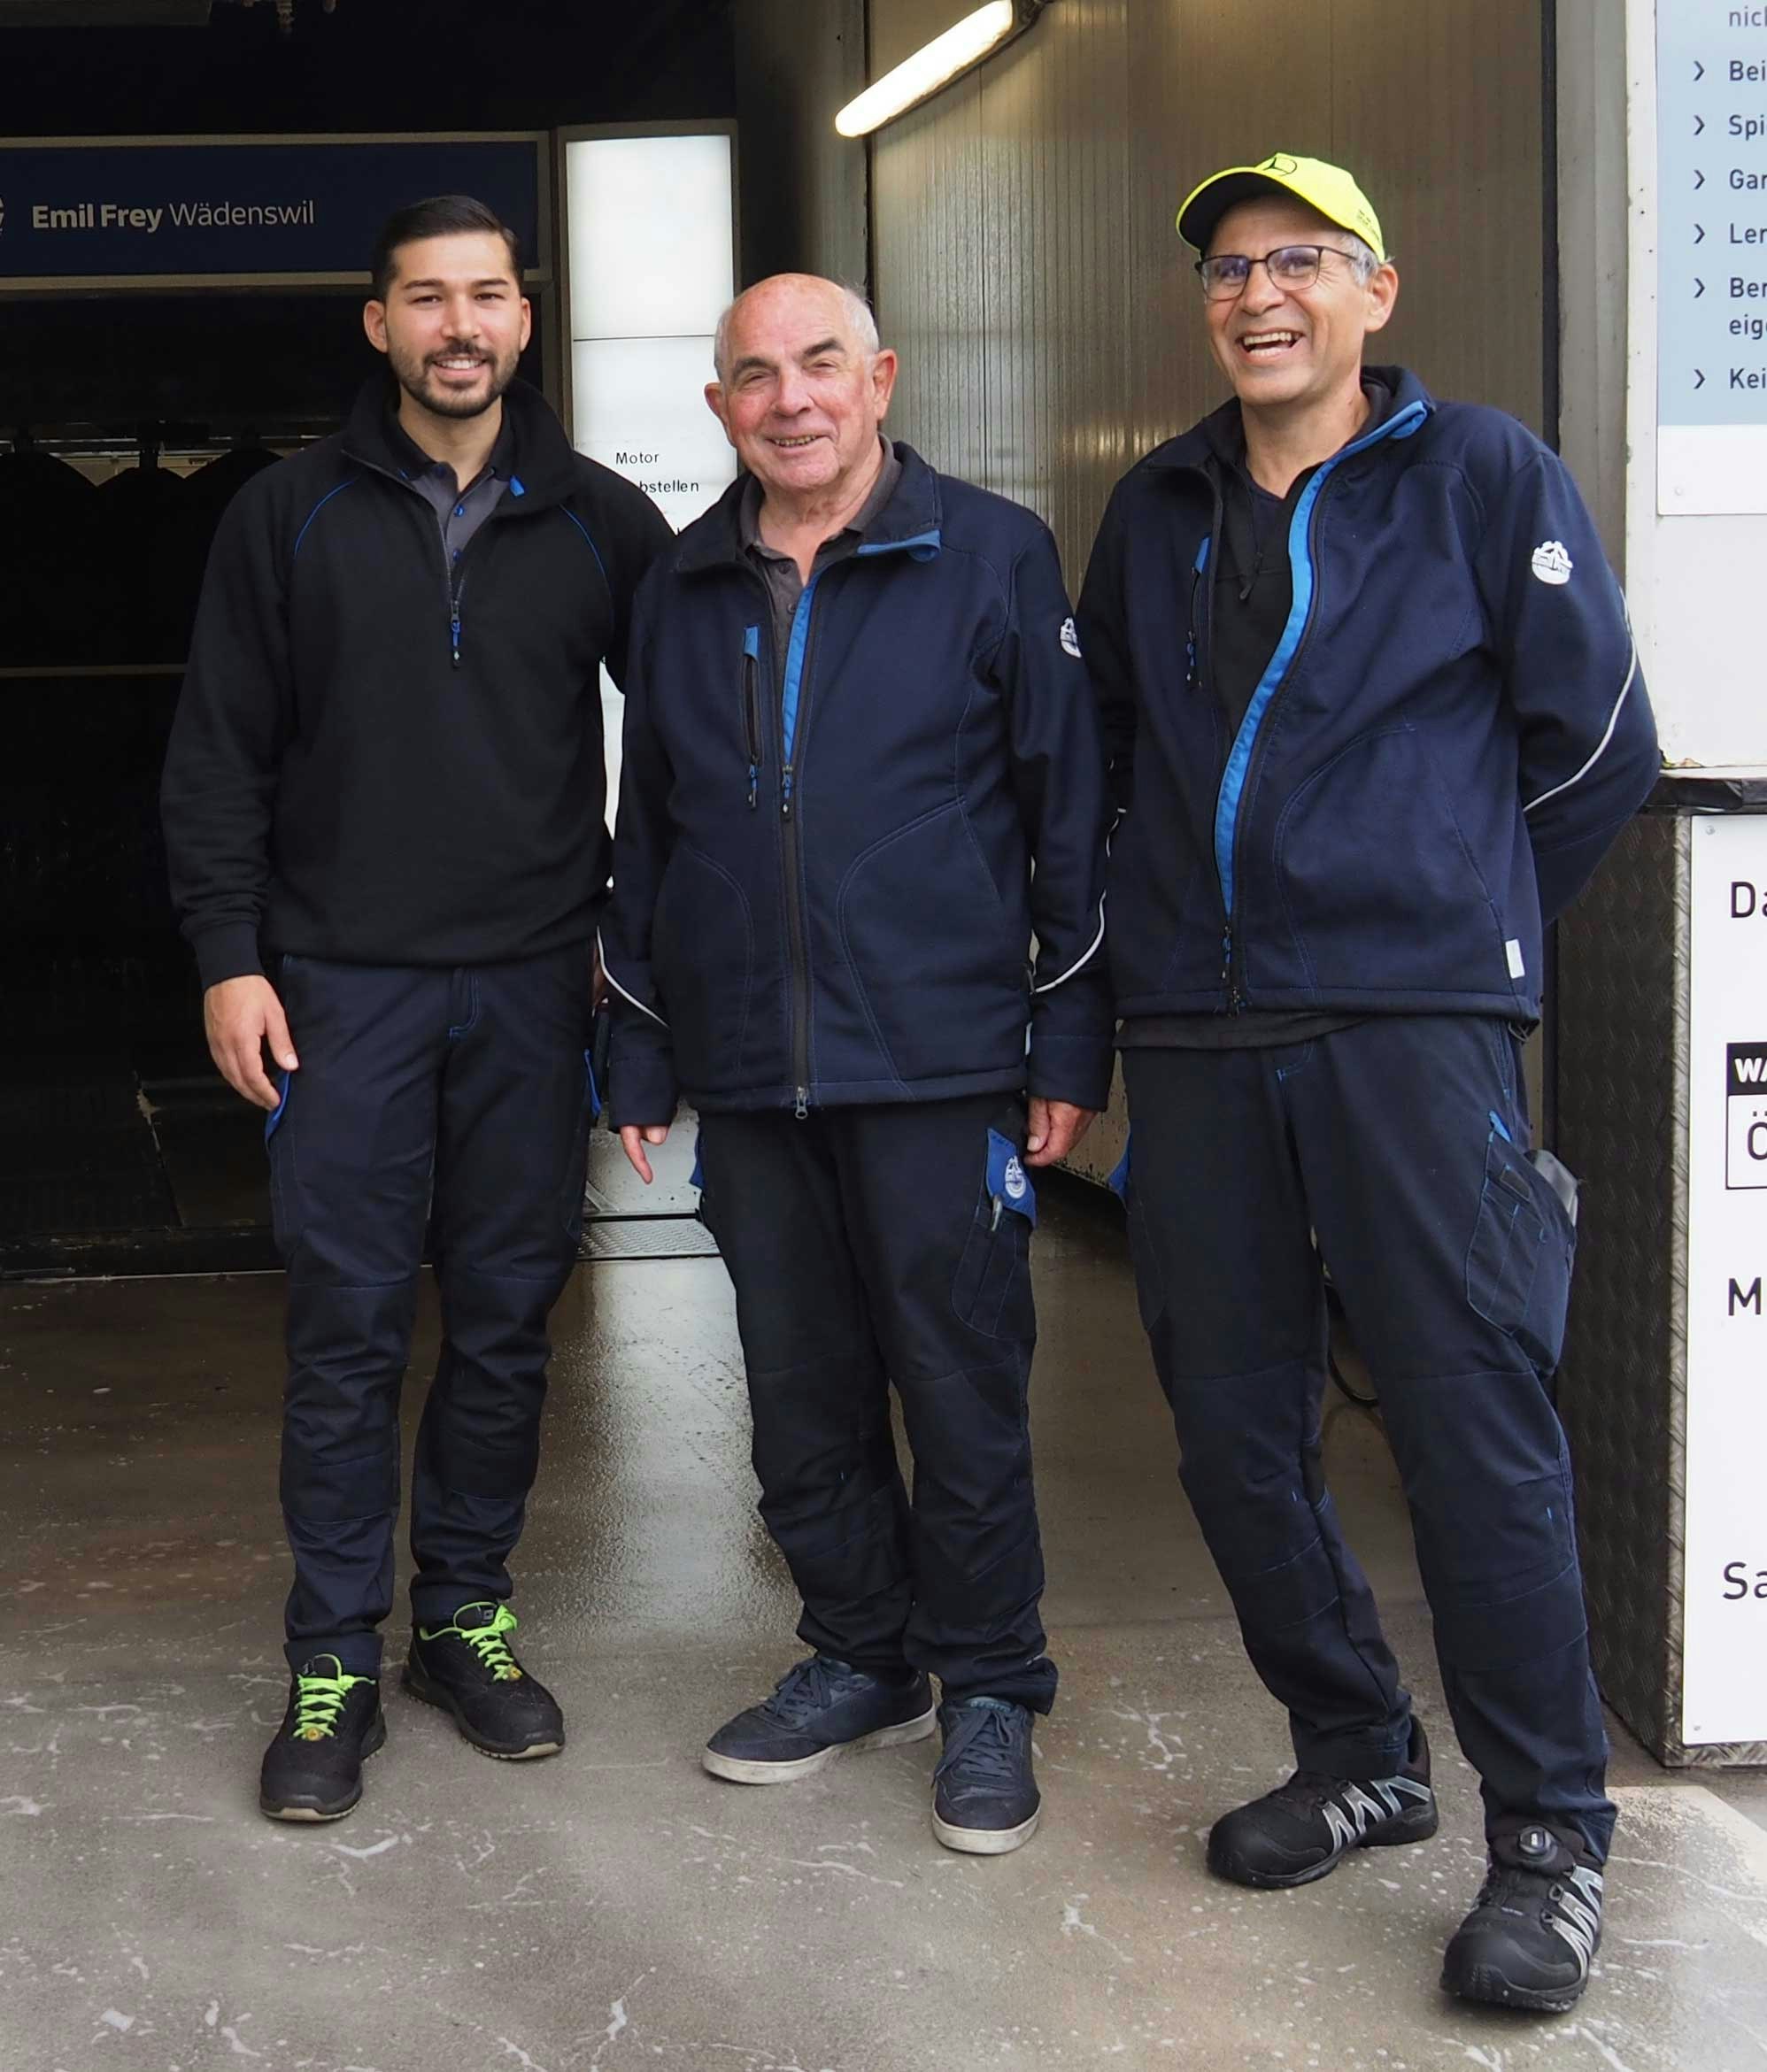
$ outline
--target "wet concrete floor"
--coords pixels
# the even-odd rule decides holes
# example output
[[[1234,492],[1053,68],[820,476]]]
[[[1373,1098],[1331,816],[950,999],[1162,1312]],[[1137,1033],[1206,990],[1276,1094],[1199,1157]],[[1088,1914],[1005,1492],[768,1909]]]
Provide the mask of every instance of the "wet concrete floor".
[[[255,1811],[256,1764],[285,1698],[278,1613],[288,1575],[274,1506],[281,1282],[274,1275],[8,1287],[0,1301],[0,2072],[942,2072],[1081,2065],[1331,2072],[1740,2072],[1767,2066],[1767,1780],[1757,1774],[1670,1778],[1615,1729],[1622,1814],[1597,1978],[1576,2014],[1543,2022],[1462,2007],[1437,1991],[1438,1956],[1481,1876],[1474,1781],[1452,1750],[1394,1474],[1376,1422],[1346,1404],[1332,1411],[1327,1463],[1437,1746],[1444,1829],[1429,1845],[1355,1858],[1314,1888],[1257,1896],[1209,1880],[1200,1853],[1209,1820],[1290,1767],[1284,1722],[1256,1684],[1177,1484],[1173,1449],[1110,1216],[1069,1197],[1051,1201],[1037,1242],[1043,1329],[1033,1419],[1061,1700],[1038,1736],[1046,1823],[1026,1850],[994,1861],[945,1852],[928,1826],[933,1743],[850,1760],[794,1788],[744,1791],[699,1772],[698,1743],[794,1658],[792,1598],[755,1516],[733,1302],[717,1259],[637,1259],[583,1267],[560,1305],[544,1463],[519,1573],[520,1645],[567,1705],[573,1739],[558,1760],[520,1767],[483,1761],[435,1714],[389,1689],[390,1739],[352,1818],[320,1829],[273,1826]],[[428,1294],[413,1376],[434,1357],[436,1312]]]

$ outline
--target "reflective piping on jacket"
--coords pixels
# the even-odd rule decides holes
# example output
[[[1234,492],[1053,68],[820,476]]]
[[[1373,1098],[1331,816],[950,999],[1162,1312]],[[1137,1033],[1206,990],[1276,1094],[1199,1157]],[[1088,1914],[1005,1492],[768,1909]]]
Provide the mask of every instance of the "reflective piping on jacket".
[[[637,1009],[665,1028],[668,1026],[665,1019],[640,1000],[620,982],[609,966],[606,956],[601,930],[598,928],[596,936],[597,949],[601,960],[603,973],[607,981],[620,995]]]
[[[1291,525],[1289,546],[1293,592],[1290,614],[1275,652],[1255,689],[1233,743],[1220,787],[1215,824],[1215,853],[1225,913],[1232,917],[1235,894],[1233,851],[1238,813],[1257,734],[1269,706],[1300,645],[1311,612],[1316,579],[1308,536],[1312,513],[1328,479],[1339,464],[1388,437],[1404,438],[1416,432],[1429,414],[1429,405],[1416,400],[1393,417],[1320,466],[1301,497]]]
[[[1099,908],[1099,920],[1097,931],[1091,944],[1076,962],[1056,977],[1033,988],[1033,997],[1046,994],[1064,983],[1090,963],[1104,941],[1106,930],[1105,916],[1106,895],[1101,895]]]
[[[359,474],[351,477],[321,497],[309,512],[297,535],[290,558],[291,565],[297,558],[305,536],[320,512],[335,497],[361,479]]]
[[[1539,805],[1559,796],[1572,788],[1589,774],[1609,745],[1617,728],[1618,720],[1638,674],[1639,659],[1636,640],[1633,635],[1628,672],[1601,740],[1583,766],[1569,779],[1524,805],[1523,810],[1524,816]],[[1628,614],[1628,633],[1632,629]]]

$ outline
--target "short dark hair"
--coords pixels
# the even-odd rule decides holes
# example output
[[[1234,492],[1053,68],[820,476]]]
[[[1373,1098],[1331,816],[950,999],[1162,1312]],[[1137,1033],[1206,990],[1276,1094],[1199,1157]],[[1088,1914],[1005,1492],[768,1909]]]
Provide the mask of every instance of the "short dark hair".
[[[374,297],[384,302],[397,275],[397,253],[405,245],[436,236],[481,234],[500,235],[505,242],[517,285],[521,282],[522,261],[520,236],[482,202],[465,195],[431,196],[397,210],[384,224],[375,243],[371,263]]]

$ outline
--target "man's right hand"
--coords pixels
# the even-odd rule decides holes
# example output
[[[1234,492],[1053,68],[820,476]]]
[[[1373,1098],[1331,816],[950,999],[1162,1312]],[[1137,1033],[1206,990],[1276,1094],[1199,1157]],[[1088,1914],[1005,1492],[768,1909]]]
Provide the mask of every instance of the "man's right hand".
[[[660,1146],[667,1141],[668,1126],[644,1126],[627,1125],[621,1127],[619,1133],[622,1147],[630,1165],[647,1186],[652,1182],[653,1174],[644,1146]]]
[[[207,989],[204,1001],[204,1026],[212,1057],[228,1084],[248,1101],[272,1112],[280,1105],[281,1094],[264,1070],[263,1050],[266,1043],[278,1066],[290,1073],[299,1067],[284,1012],[275,990],[266,978],[254,974],[225,980]]]

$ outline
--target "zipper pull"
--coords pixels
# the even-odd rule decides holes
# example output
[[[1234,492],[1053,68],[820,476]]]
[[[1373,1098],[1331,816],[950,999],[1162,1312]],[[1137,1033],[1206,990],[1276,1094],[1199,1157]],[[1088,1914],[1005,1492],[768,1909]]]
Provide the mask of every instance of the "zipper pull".
[[[1232,939],[1231,928],[1223,934],[1223,964],[1220,975],[1222,982],[1226,984],[1231,976]]]
[[[748,804],[751,810],[757,808],[758,797],[758,765],[751,760],[748,769],[749,790],[748,794]]]
[[[451,621],[453,666],[459,667],[460,664],[460,620],[457,614]]]
[[[808,1087],[800,1085],[796,1088],[796,1105],[794,1111],[795,1119],[801,1121],[807,1119],[809,1112],[807,1100]]]
[[[782,778],[782,816],[788,820],[791,817],[792,805],[793,770],[788,766]]]
[[[1197,673],[1197,650],[1193,635],[1187,642],[1186,655],[1187,659],[1186,678],[1187,688],[1192,689],[1196,689]]]

